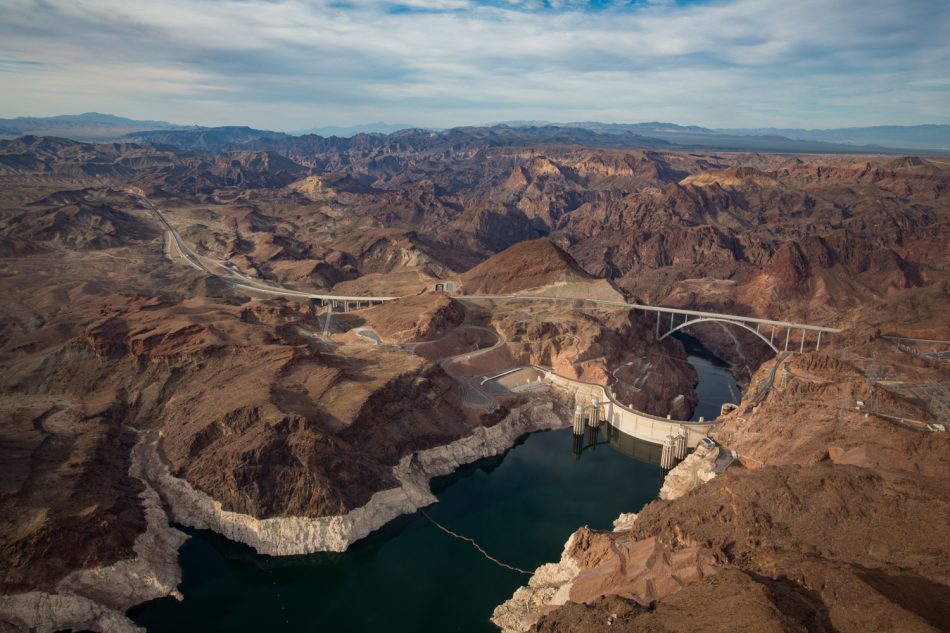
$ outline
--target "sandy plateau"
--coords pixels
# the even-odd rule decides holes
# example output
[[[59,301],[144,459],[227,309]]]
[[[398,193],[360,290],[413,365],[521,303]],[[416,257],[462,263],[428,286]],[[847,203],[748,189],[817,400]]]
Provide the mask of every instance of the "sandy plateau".
[[[395,517],[434,502],[428,479],[510,447],[521,434],[565,425],[572,403],[553,390],[498,394],[481,387],[480,377],[525,364],[544,365],[567,377],[609,386],[623,402],[655,415],[687,419],[698,399],[683,343],[672,337],[657,342],[655,315],[604,304],[621,300],[837,326],[843,333],[777,357],[764,340],[784,346],[782,330],[751,332],[711,321],[690,326],[686,333],[727,361],[748,390],[712,435],[721,447],[696,453],[670,473],[659,498],[606,533],[578,527],[559,562],[546,565],[494,615],[505,631],[937,631],[950,629],[950,552],[945,538],[950,507],[950,391],[948,355],[950,292],[950,166],[942,159],[877,156],[792,156],[590,148],[463,131],[331,140],[308,136],[202,148],[126,143],[95,145],[33,135],[0,143],[0,630],[133,630],[123,611],[141,601],[178,592],[177,549],[184,537],[170,522],[209,529],[273,555],[343,549]],[[328,305],[310,295],[401,297],[383,304]]]

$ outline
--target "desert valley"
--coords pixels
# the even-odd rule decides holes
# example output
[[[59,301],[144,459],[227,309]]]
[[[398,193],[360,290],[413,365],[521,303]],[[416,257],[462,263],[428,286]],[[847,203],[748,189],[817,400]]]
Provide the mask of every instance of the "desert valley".
[[[320,599],[377,601],[331,575],[325,589],[306,591],[306,573],[343,574],[403,542],[462,566],[454,574],[473,598],[450,592],[432,616],[437,630],[572,631],[945,631],[950,624],[950,442],[944,429],[950,416],[950,252],[950,158],[892,153],[780,153],[695,149],[572,128],[500,126],[336,137],[235,135],[232,129],[135,132],[122,141],[96,144],[34,134],[0,141],[0,469],[1,630],[169,630],[202,611],[228,611],[187,576],[198,547],[256,594],[273,578],[272,614],[281,611],[280,582],[297,583],[312,612],[337,608]],[[358,631],[403,618],[412,583],[433,583],[421,570],[392,577],[398,599],[348,609],[347,621]],[[526,493],[487,529],[509,545],[457,528],[479,502],[473,487],[503,480],[477,495]],[[700,386],[720,373],[730,381],[699,420]],[[303,630],[300,610],[285,623],[272,619],[274,630]],[[236,630],[246,625],[208,618],[203,630]],[[588,498],[587,510],[557,509],[563,499]],[[586,441],[615,445],[586,453]],[[719,367],[702,370],[697,354]]]

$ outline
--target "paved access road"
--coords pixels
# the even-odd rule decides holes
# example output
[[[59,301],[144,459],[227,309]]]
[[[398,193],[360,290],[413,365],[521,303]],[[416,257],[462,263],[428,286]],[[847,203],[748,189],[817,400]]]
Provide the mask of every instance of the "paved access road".
[[[718,313],[605,300],[535,295],[461,295],[460,298],[471,300],[513,301],[582,302],[606,306],[652,312],[657,314],[659,332],[660,314],[669,314],[671,331],[680,327],[689,321],[714,320],[737,324],[758,334],[758,328],[764,325],[803,332],[802,345],[804,347],[804,332],[831,333],[840,333],[840,329],[821,326]],[[251,279],[226,265],[227,275],[209,267],[202,257],[188,247],[162,213],[141,190],[132,188],[127,191],[141,200],[171,237],[172,242],[182,259],[192,267],[219,278],[231,285],[255,292],[300,299],[342,302],[364,301],[381,302],[396,300],[399,296],[353,296],[326,294],[316,294],[293,290]],[[673,321],[677,315],[684,317],[684,323],[674,326]]]

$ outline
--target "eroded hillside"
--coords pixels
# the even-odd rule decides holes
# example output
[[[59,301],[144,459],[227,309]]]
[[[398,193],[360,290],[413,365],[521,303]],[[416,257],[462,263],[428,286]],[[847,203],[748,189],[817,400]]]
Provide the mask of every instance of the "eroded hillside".
[[[946,569],[925,559],[940,548],[924,538],[908,549],[897,547],[897,511],[871,494],[882,486],[907,502],[898,510],[920,522],[934,522],[945,503],[946,442],[852,409],[859,399],[897,416],[933,423],[946,418],[930,385],[946,384],[940,359],[924,362],[880,335],[949,339],[947,254],[950,166],[935,158],[749,155],[583,147],[579,138],[464,129],[434,135],[417,131],[342,139],[279,137],[217,148],[196,140],[189,148],[139,143],[96,145],[35,136],[0,142],[0,399],[3,471],[0,588],[6,594],[71,592],[57,627],[96,628],[135,602],[175,592],[179,538],[169,520],[213,529],[276,554],[343,547],[395,516],[431,502],[427,477],[486,453],[504,451],[519,434],[564,423],[567,404],[551,393],[495,400],[479,389],[479,376],[527,363],[549,366],[564,376],[612,386],[623,401],[652,414],[686,418],[696,400],[683,346],[672,338],[657,343],[652,316],[616,305],[624,300],[834,325],[847,331],[818,352],[791,360],[767,400],[751,403],[774,354],[757,334],[712,323],[692,325],[688,332],[731,362],[752,385],[742,408],[720,428],[718,439],[738,452],[748,470],[731,471],[708,490],[649,509],[634,533],[589,537],[590,548],[651,539],[672,556],[682,549],[711,595],[739,586],[746,604],[782,612],[779,622],[796,622],[820,606],[811,592],[823,581],[847,588],[860,581],[929,624],[935,616],[893,595],[894,578],[911,573],[929,588],[946,581]],[[698,590],[677,581],[681,591],[649,613],[647,594],[592,590],[537,624],[541,630],[569,630],[593,615],[620,609],[637,627]],[[834,547],[815,559],[788,553],[818,546],[794,515],[817,493],[853,498],[850,504],[819,503],[840,525],[827,533]],[[844,542],[851,503],[880,524],[880,552],[860,553]],[[403,298],[340,314],[300,293]],[[832,622],[862,623],[847,598],[824,603]],[[745,488],[726,524],[718,508],[727,506],[734,486]],[[132,577],[149,579],[130,592],[111,589]],[[674,539],[674,527],[689,512],[699,518]],[[540,301],[475,297],[513,294],[545,299]],[[769,498],[765,491],[782,484],[787,497]],[[853,605],[871,604],[863,584]],[[908,572],[900,558],[917,557]],[[934,503],[917,503],[923,489]]]

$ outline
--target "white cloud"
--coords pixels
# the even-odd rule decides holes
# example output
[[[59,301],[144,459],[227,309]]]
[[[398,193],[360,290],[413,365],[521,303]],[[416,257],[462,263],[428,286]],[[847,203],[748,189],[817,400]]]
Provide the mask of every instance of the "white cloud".
[[[241,123],[280,128],[352,123],[367,119],[438,125],[468,124],[507,118],[633,120],[662,119],[709,125],[836,125],[890,122],[949,121],[950,12],[943,2],[863,0],[779,2],[775,0],[734,0],[687,6],[618,3],[599,11],[583,10],[579,2],[549,3],[553,8],[517,1],[487,5],[468,0],[373,0],[350,7],[327,0],[310,1],[168,0],[158,3],[105,0],[31,2],[10,0],[0,10],[0,74],[2,114],[48,114],[88,109],[206,124]]]

